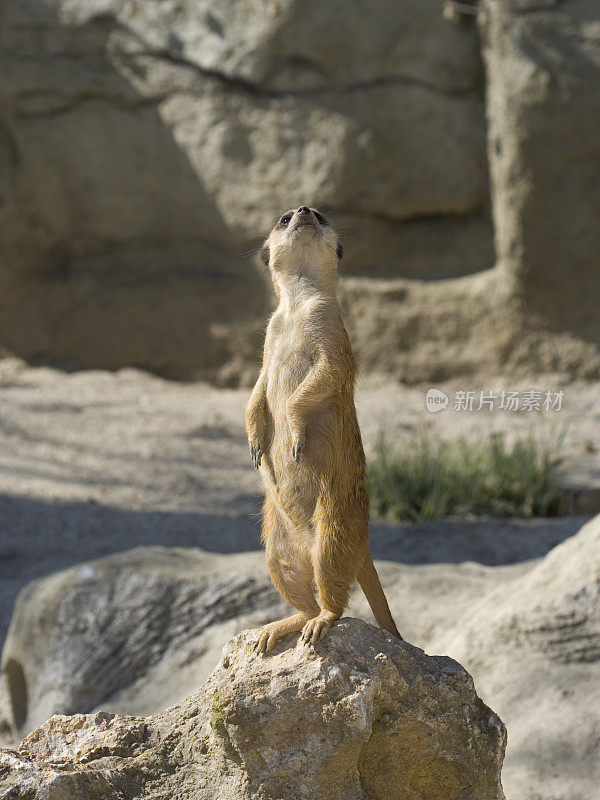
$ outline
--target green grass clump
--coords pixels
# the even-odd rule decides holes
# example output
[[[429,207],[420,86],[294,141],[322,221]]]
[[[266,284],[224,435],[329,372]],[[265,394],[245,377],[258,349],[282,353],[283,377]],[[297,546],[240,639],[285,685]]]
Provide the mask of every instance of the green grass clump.
[[[567,496],[554,473],[561,442],[543,446],[532,437],[520,440],[509,447],[503,436],[498,435],[474,440],[458,439],[432,443],[426,434],[421,434],[401,449],[394,449],[381,438],[368,465],[367,478],[372,510],[375,516],[419,522],[451,516],[488,515],[503,517],[517,517],[556,516],[567,512]]]

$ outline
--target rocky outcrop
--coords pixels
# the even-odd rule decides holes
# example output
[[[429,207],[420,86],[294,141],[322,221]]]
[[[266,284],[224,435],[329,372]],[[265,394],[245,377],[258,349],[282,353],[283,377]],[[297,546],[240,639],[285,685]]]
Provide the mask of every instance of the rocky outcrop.
[[[433,646],[460,659],[474,676],[483,698],[494,703],[509,726],[511,743],[507,753],[505,784],[508,796],[535,798],[542,786],[545,797],[576,797],[585,800],[594,800],[600,779],[597,745],[600,734],[600,717],[598,713],[598,670],[600,662],[600,516],[596,516],[576,535],[557,546],[526,575],[490,593],[461,619],[452,631],[437,639]]]
[[[596,518],[541,559],[507,566],[482,567],[476,541],[464,552],[462,564],[434,563],[418,566],[386,561],[377,565],[401,631],[431,652],[448,653],[467,667],[483,700],[497,710],[511,731],[503,777],[508,796],[531,800],[548,797],[596,800],[599,780],[597,747],[600,725],[597,709],[600,601],[600,519]],[[13,709],[19,721],[21,737],[52,714],[107,711],[138,715],[157,714],[192,693],[214,666],[226,641],[244,626],[260,624],[284,613],[266,575],[263,552],[219,556],[190,549],[170,551],[159,548],[141,548],[77,567],[29,586],[21,595],[3,655]],[[413,560],[391,529],[375,538],[381,551],[387,546],[389,559]],[[365,599],[361,595],[351,598],[351,615],[369,616]],[[483,520],[480,547],[486,547],[486,535],[508,543],[492,521],[486,534]],[[429,546],[442,562],[452,556],[431,539]],[[461,535],[445,526],[438,535],[455,540],[455,551]],[[540,521],[536,527],[545,531],[547,548],[552,527]],[[523,528],[519,534],[530,542],[536,531]],[[533,558],[545,549],[533,548],[528,555]],[[513,537],[507,551],[518,550]],[[428,530],[413,533],[429,539]]]
[[[205,685],[186,699],[156,717],[138,718],[109,714],[56,716],[30,734],[16,751],[0,751],[0,788],[6,796],[74,800],[82,797],[127,800],[144,797],[212,800],[292,797],[298,800],[390,800],[401,797],[410,800],[502,800],[500,777],[506,734],[501,720],[476,696],[471,679],[459,664],[446,657],[428,657],[422,651],[358,620],[341,620],[314,649],[294,645],[296,636],[286,638],[272,656],[258,656],[251,647],[252,634],[241,634],[226,647],[219,665]]]

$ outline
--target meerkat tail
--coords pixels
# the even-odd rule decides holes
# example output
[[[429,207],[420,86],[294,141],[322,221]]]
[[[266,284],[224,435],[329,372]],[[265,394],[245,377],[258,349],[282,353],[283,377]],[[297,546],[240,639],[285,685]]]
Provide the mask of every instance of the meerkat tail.
[[[381,627],[397,637],[402,639],[391,614],[387,600],[384,593],[375,567],[370,553],[367,553],[366,557],[357,575],[357,579],[366,597],[377,622]]]

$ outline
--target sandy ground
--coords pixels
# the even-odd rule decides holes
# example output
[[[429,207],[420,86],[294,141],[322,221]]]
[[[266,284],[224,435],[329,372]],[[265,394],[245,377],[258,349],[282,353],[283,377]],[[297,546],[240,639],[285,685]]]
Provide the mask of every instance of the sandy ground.
[[[185,384],[167,381],[137,370],[65,372],[46,368],[29,368],[17,359],[0,359],[0,490],[1,494],[65,502],[91,502],[135,510],[161,510],[240,514],[255,512],[259,481],[250,467],[242,421],[249,390],[221,390],[202,383]],[[579,382],[561,386],[550,378],[536,385],[493,383],[482,390],[455,383],[437,386],[449,395],[449,408],[433,415],[424,407],[428,387],[408,387],[388,379],[371,378],[358,381],[357,406],[367,454],[381,435],[399,444],[423,429],[439,437],[500,433],[511,439],[531,433],[541,441],[555,441],[562,438],[569,469],[585,473],[585,480],[600,483],[599,465],[600,394],[598,384]],[[509,412],[485,407],[478,411],[479,392],[513,390],[522,394],[535,387],[540,391],[563,392],[562,410]],[[472,389],[476,394],[473,411],[455,410],[456,392]]]
[[[219,390],[207,385],[170,382],[137,370],[66,372],[48,368],[32,368],[15,359],[0,362],[0,640],[5,634],[16,592],[29,580],[82,561],[143,544],[198,546],[217,553],[258,549],[260,493],[259,478],[250,465],[243,425],[243,413],[249,390]],[[503,431],[509,438],[531,432],[543,440],[565,433],[564,449],[573,473],[579,470],[579,480],[596,481],[600,396],[597,385],[582,383],[561,386],[547,378],[540,391],[564,392],[561,412],[454,411],[455,391],[474,388],[449,384],[438,387],[449,395],[449,408],[433,415],[425,408],[426,387],[407,387],[386,379],[369,378],[360,381],[356,402],[368,454],[381,434],[400,444],[423,428],[441,437]],[[410,564],[475,562],[487,565],[509,564],[541,556],[554,544],[575,532],[583,520],[579,518],[528,522],[483,520],[460,522],[442,521],[422,526],[375,523],[371,526],[374,556]],[[523,391],[534,387],[496,383],[484,391]]]

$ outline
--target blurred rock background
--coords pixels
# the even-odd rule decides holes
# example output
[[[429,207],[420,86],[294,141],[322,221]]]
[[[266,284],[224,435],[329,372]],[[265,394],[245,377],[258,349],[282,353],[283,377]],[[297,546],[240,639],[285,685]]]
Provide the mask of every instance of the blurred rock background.
[[[249,464],[242,414],[258,362],[272,292],[256,252],[275,219],[287,208],[310,202],[327,213],[345,243],[340,295],[361,371],[357,404],[368,459],[382,433],[401,449],[425,430],[436,441],[465,435],[563,438],[573,503],[559,519],[453,518],[418,524],[372,521],[371,548],[401,631],[416,645],[459,658],[475,678],[477,688],[508,725],[509,741],[502,781],[511,800],[597,800],[599,579],[600,518],[583,525],[599,509],[600,335],[600,0],[484,0],[451,5],[440,0],[331,0],[327,3],[271,0],[0,0],[0,640],[4,640],[0,689],[0,742],[10,745],[49,715],[107,709],[149,715],[191,693],[214,668],[223,645],[233,634],[282,614],[259,544],[260,480]],[[427,413],[424,399],[432,383],[449,394],[463,389],[565,391],[561,413]],[[365,599],[354,593],[347,613],[371,620]]]
[[[0,346],[30,360],[74,368],[138,366],[172,377],[205,378],[223,385],[248,384],[255,375],[264,318],[271,304],[271,290],[254,254],[280,212],[304,202],[319,205],[342,233],[346,253],[341,292],[362,370],[384,372],[410,382],[454,376],[553,371],[584,378],[600,376],[600,318],[596,312],[600,289],[600,135],[600,41],[598,0],[485,0],[475,14],[446,19],[440,0],[306,3],[299,0],[166,0],[2,0],[0,24]]]

